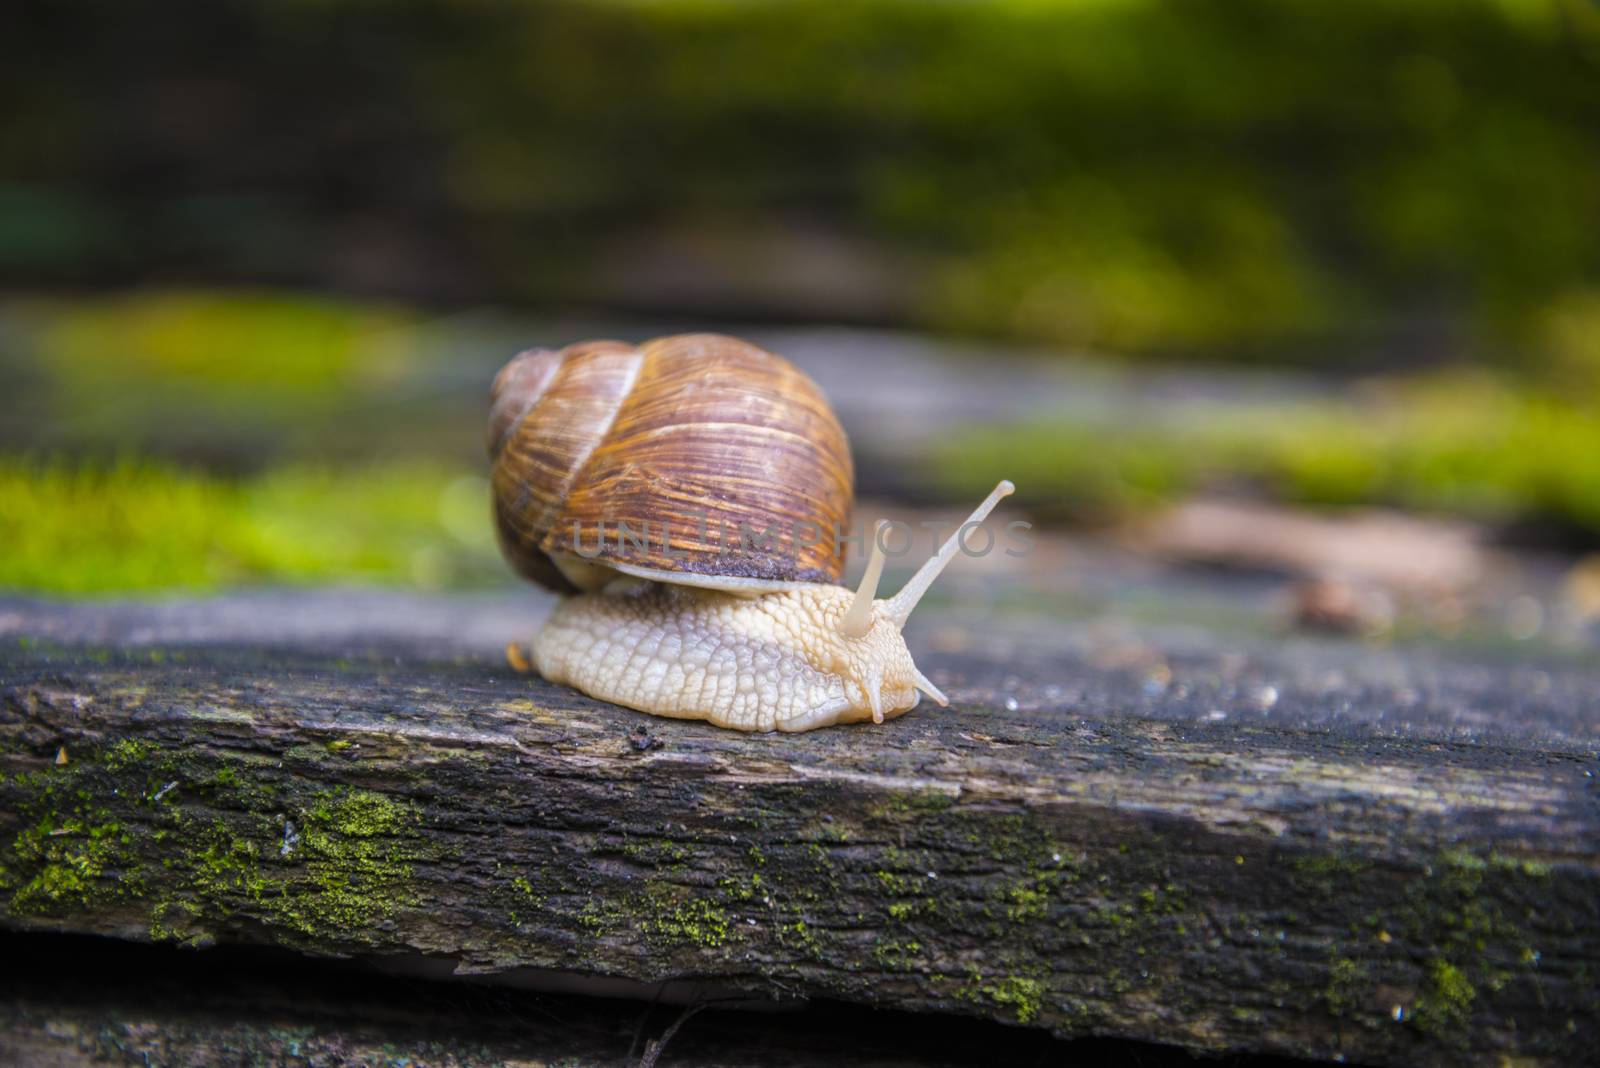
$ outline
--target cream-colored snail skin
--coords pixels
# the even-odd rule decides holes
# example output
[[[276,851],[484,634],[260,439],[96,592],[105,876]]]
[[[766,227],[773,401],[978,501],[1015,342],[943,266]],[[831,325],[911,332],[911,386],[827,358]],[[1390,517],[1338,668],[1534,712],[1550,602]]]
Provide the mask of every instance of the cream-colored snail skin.
[[[496,379],[489,435],[497,527],[507,559],[525,576],[567,594],[532,641],[532,664],[546,679],[639,711],[748,731],[799,731],[868,719],[880,723],[914,708],[924,692],[943,706],[948,700],[915,666],[900,632],[919,599],[960,548],[958,530],[893,598],[875,598],[885,556],[876,530],[862,583],[855,592],[836,584],[844,564],[835,535],[848,521],[852,479],[847,441],[824,397],[810,380],[779,357],[734,338],[703,334],[656,339],[635,348],[618,342],[587,342],[556,352],[538,349],[514,358]],[[725,538],[741,522],[764,531],[765,521],[814,524],[827,533],[813,545],[808,537],[768,549]],[[626,541],[604,530],[625,521],[635,530],[651,522],[660,543]],[[967,522],[980,523],[1013,486],[1002,481]]]

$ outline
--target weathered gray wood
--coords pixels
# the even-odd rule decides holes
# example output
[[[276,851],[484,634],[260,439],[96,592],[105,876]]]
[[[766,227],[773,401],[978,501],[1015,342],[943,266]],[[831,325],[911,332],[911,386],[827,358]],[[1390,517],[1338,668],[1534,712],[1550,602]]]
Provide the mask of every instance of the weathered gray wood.
[[[698,976],[732,989],[989,1017],[1053,1031],[1393,1064],[1499,1060],[1572,1064],[1600,1040],[1600,793],[1595,780],[1600,670],[1578,662],[1530,664],[1335,643],[1224,643],[1187,631],[1109,642],[1088,627],[933,616],[912,626],[913,651],[955,701],[882,726],[753,737],[626,712],[508,671],[489,643],[538,615],[530,600],[269,595],[157,607],[0,602],[3,905],[5,926],[191,942],[273,943],[316,954],[430,954],[469,974],[533,968],[650,980]]]
[[[1045,1035],[957,1017],[940,1018],[843,1006],[790,1004],[772,1012],[768,1003],[696,999],[691,1005],[521,990],[507,985],[423,979],[358,962],[310,961],[245,950],[196,953],[102,939],[0,934],[0,954],[16,966],[0,972],[0,1064],[29,1068],[125,1065],[131,1068],[264,1068],[268,1066],[369,1066],[375,1068],[542,1068],[552,1065],[639,1068],[649,1043],[660,1044],[659,1068],[810,1068],[821,1063],[842,1068],[972,1068],[993,1064],[996,1044],[1004,1043],[1012,1063],[1046,1064],[1112,1047],[1149,1068],[1191,1068],[1192,1058],[1177,1049],[1115,1042],[1060,1043]]]

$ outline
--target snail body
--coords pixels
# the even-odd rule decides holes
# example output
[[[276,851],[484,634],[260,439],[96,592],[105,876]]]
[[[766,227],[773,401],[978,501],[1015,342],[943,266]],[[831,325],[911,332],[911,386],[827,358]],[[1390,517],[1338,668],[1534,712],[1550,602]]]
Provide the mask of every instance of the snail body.
[[[633,346],[601,341],[521,354],[497,376],[490,432],[496,524],[504,553],[522,575],[565,594],[532,642],[533,664],[546,679],[639,711],[748,731],[798,731],[869,719],[879,723],[912,709],[924,693],[943,705],[947,699],[914,665],[900,631],[920,597],[960,548],[957,534],[893,598],[875,598],[885,553],[875,530],[865,577],[855,592],[839,585],[844,559],[837,533],[848,520],[852,478],[847,440],[818,388],[784,360],[745,342],[718,335],[682,335]],[[1012,486],[1003,481],[968,521],[980,522]],[[785,542],[726,536],[774,529],[791,534]]]

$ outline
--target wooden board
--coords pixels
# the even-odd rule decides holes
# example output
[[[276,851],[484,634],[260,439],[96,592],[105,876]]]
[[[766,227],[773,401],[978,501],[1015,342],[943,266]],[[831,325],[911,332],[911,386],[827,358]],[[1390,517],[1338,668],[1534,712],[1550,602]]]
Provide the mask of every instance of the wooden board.
[[[509,671],[496,647],[533,626],[545,604],[530,596],[437,597],[303,592],[152,605],[0,601],[0,922],[13,930],[78,932],[193,944],[271,944],[314,955],[411,956],[463,974],[521,979],[582,974],[646,983],[686,977],[773,999],[834,998],[869,1006],[983,1017],[1052,1032],[1377,1063],[1575,1063],[1594,1049],[1600,1020],[1600,669],[1579,659],[1535,662],[1333,642],[1226,639],[1195,630],[1106,635],[1089,623],[929,614],[911,627],[913,653],[955,702],[884,725],[758,737],[641,716]]]

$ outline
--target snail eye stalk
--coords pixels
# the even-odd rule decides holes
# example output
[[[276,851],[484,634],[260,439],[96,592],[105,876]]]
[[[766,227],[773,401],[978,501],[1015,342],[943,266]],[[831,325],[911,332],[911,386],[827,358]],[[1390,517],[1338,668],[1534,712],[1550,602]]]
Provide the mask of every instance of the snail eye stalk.
[[[959,551],[961,532],[966,525],[981,523],[993,510],[1000,500],[1014,492],[1014,484],[1008,480],[1002,480],[985,500],[974,511],[966,522],[951,535],[932,558],[926,562],[896,595],[887,601],[888,614],[898,628],[903,628],[910,615],[928,589]]]

